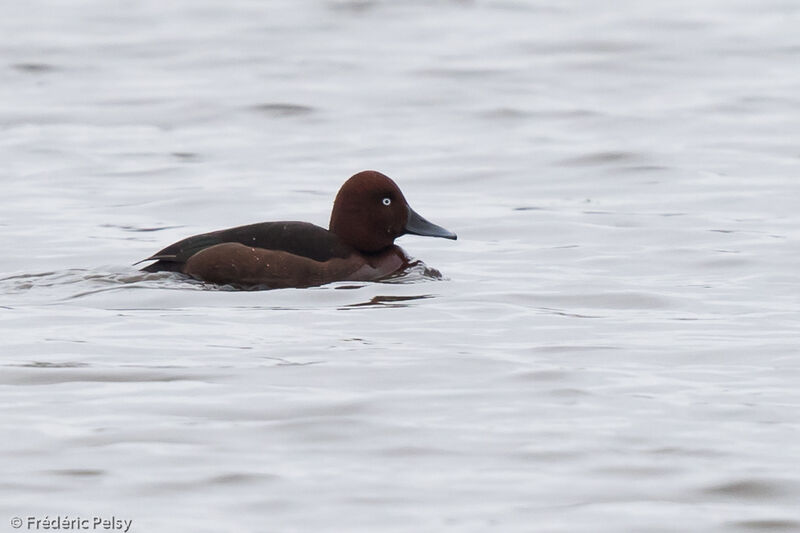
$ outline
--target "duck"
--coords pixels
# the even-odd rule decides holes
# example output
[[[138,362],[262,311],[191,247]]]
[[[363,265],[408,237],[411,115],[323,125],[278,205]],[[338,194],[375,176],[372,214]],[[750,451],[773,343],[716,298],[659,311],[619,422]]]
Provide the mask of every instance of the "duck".
[[[355,174],[342,185],[335,197],[328,230],[309,222],[291,221],[263,222],[214,231],[185,238],[166,247],[138,263],[154,261],[140,270],[147,272],[177,272],[207,283],[245,288],[303,288],[328,284],[337,281],[376,281],[401,271],[409,265],[409,257],[394,242],[397,238],[408,234],[457,240],[456,234],[425,219],[411,208],[399,187],[391,178],[375,170],[365,170]]]

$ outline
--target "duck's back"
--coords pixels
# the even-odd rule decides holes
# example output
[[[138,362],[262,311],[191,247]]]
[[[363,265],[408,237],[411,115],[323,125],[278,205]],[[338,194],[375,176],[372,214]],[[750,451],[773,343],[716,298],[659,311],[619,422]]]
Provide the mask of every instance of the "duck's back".
[[[258,223],[221,230],[189,237],[166,247],[147,259],[157,261],[141,270],[150,272],[165,271],[180,272],[186,261],[195,254],[207,248],[224,243],[238,243],[249,247],[280,251],[322,262],[335,258],[345,258],[352,252],[352,248],[345,244],[333,233],[323,228],[307,222],[280,221]]]

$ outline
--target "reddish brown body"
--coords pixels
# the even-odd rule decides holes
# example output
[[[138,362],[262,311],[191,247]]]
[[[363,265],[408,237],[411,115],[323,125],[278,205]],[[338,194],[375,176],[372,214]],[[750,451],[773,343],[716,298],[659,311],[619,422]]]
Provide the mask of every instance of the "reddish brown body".
[[[376,171],[364,171],[353,176],[342,186],[334,202],[329,230],[304,222],[267,222],[238,227],[189,237],[165,248],[147,259],[156,262],[142,269],[146,271],[176,271],[210,283],[277,288],[315,286],[337,281],[365,281],[383,278],[405,267],[409,261],[402,249],[393,244],[396,238],[407,233],[457,239],[455,234],[427,221],[410,208],[399,188],[391,179]]]
[[[264,285],[271,288],[304,287],[321,285],[336,281],[367,281],[383,278],[401,269],[409,262],[401,248],[394,246],[378,254],[363,255],[355,253],[345,258],[333,258],[322,262],[282,251],[250,247],[237,243],[223,243],[203,250],[191,256],[182,269],[184,273],[198,279],[219,284],[252,285]]]

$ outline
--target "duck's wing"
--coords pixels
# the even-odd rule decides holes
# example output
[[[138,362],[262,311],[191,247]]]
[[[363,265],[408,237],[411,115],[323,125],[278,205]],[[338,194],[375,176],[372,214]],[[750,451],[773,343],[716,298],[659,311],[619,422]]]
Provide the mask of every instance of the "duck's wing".
[[[307,222],[291,222],[281,221],[260,223],[231,228],[189,237],[168,246],[140,262],[157,261],[142,269],[149,272],[164,271],[181,271],[183,265],[193,255],[207,248],[224,243],[238,243],[250,247],[281,251],[318,261],[326,261],[330,259],[346,257],[352,250],[338,239],[336,235],[325,229]]]

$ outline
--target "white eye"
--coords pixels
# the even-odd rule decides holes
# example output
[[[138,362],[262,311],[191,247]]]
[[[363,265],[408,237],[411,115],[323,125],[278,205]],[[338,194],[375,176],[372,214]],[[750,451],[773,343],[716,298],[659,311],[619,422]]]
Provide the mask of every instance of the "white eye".
[[[382,201],[383,205],[388,206],[391,204],[391,199],[387,197],[385,199],[384,197]]]

